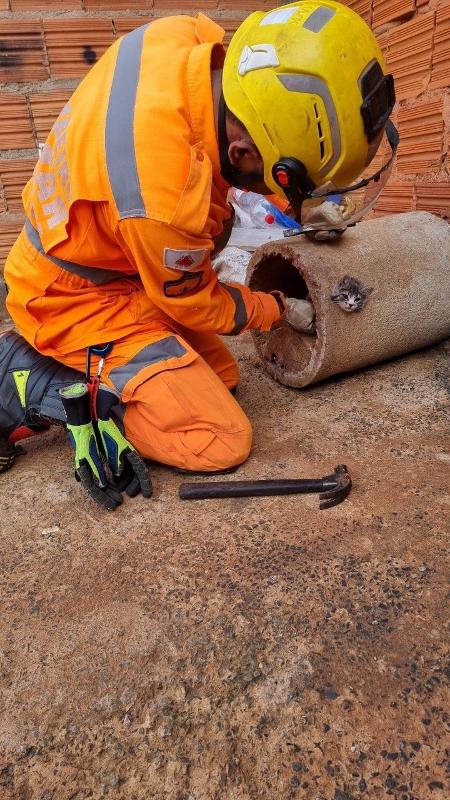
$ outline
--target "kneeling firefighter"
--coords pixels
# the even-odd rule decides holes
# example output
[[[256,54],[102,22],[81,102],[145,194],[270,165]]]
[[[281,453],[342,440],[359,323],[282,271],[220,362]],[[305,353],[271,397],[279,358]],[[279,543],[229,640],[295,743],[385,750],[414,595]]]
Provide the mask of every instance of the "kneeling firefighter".
[[[253,12],[237,30],[226,53],[221,43],[225,31],[203,15],[165,17],[136,29],[113,44],[85,77],[57,118],[22,197],[27,221],[6,262],[7,306],[18,332],[9,331],[0,338],[0,471],[11,467],[20,448],[14,442],[57,421],[67,425],[75,454],[76,474],[93,498],[109,509],[121,502],[121,489],[150,496],[151,488],[143,457],[191,471],[220,471],[240,464],[250,455],[252,425],[232,395],[239,379],[236,361],[218,335],[235,335],[253,328],[267,331],[282,318],[298,328],[298,302],[277,292],[261,293],[235,283],[219,283],[209,257],[225,245],[233,222],[227,195],[230,185],[285,197],[309,236],[319,236],[354,223],[373,205],[390,172],[398,138],[389,118],[394,104],[393,77],[385,74],[381,51],[369,27],[356,13],[335,1],[299,2],[267,12]],[[373,159],[385,135],[390,148],[379,170],[369,178],[351,185]],[[339,214],[327,215],[328,197],[340,195]],[[359,187],[364,201],[349,202],[350,192]],[[117,481],[111,489],[107,466]]]

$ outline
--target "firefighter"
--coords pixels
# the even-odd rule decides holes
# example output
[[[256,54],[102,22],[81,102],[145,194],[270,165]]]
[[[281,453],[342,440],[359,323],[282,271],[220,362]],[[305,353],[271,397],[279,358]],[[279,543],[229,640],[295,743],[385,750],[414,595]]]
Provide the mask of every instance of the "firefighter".
[[[386,75],[381,51],[368,25],[349,8],[330,0],[319,2],[297,2],[269,12],[253,12],[236,32],[226,53],[222,44],[224,30],[203,15],[165,17],[138,28],[116,41],[84,78],[56,120],[22,196],[27,221],[6,262],[7,306],[18,332],[7,332],[0,340],[0,469],[10,468],[19,449],[15,442],[25,431],[36,432],[52,421],[68,422],[78,475],[84,464],[83,485],[101,501],[108,490],[100,461],[107,461],[115,476],[128,472],[135,491],[143,488],[140,456],[186,470],[212,472],[232,468],[248,458],[252,437],[251,424],[233,395],[239,379],[237,363],[219,335],[235,335],[251,329],[268,331],[283,318],[301,329],[305,304],[280,292],[262,293],[234,283],[220,283],[211,266],[211,255],[224,245],[233,221],[226,193],[231,185],[285,198],[310,235],[333,235],[359,219],[371,205],[389,175],[397,142],[389,117],[394,104],[393,76]],[[113,423],[106,440],[67,416],[75,383],[82,397],[87,350],[100,393],[107,392]],[[388,153],[379,171],[365,181],[365,202],[348,202],[353,181],[363,172],[379,148],[383,135],[388,137]],[[327,221],[328,197],[339,194],[342,224]],[[107,345],[109,354],[102,358],[96,347]],[[318,203],[326,212],[317,214]]]

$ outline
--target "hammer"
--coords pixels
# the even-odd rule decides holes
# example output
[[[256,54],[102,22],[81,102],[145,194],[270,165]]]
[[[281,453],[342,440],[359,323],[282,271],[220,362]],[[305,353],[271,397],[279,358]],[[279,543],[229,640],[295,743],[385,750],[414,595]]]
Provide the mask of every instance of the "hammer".
[[[201,499],[212,499],[234,497],[266,496],[313,493],[319,493],[319,510],[330,508],[342,502],[349,494],[352,484],[350,475],[345,465],[338,465],[333,474],[317,479],[291,479],[244,481],[211,482],[199,483],[184,483],[180,486],[179,493],[180,498],[184,500]]]

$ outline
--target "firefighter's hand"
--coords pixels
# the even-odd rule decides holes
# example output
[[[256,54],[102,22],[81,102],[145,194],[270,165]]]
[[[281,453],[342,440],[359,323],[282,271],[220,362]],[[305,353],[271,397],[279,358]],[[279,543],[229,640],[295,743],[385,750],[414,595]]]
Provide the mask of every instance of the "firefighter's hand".
[[[315,242],[332,241],[342,236],[346,228],[346,221],[353,213],[355,206],[350,197],[342,197],[340,204],[330,201],[326,201],[312,208],[304,208],[302,215],[302,223],[307,229],[308,225],[317,227],[317,230],[307,231],[304,233],[310,240]]]
[[[117,395],[106,387],[100,386],[97,396],[97,429],[99,439],[117,488],[121,491],[125,490],[129,497],[134,497],[140,493],[146,498],[152,497],[152,485],[148,470],[143,460],[131,443],[126,439],[116,423],[110,416],[112,407],[119,401]]]
[[[108,483],[103,456],[99,447],[91,417],[89,393],[86,384],[80,382],[60,390],[60,394],[67,418],[67,428],[71,445],[74,450],[75,460],[75,476],[92,499],[107,510],[114,510],[123,502],[122,493]]]
[[[315,331],[315,313],[313,305],[310,301],[296,298],[284,298],[287,306],[287,313],[285,318],[286,322],[296,330],[304,333],[313,334]]]

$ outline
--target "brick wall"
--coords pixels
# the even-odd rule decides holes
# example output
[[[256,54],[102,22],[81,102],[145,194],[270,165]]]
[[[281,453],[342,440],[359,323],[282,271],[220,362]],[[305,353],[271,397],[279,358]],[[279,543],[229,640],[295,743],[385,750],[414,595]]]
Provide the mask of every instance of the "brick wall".
[[[395,75],[397,103],[393,118],[399,130],[401,139],[395,170],[376,207],[377,214],[394,213],[410,210],[427,210],[450,219],[450,0],[341,0],[362,15],[373,28],[381,45],[390,71]]]
[[[228,40],[242,19],[254,8],[271,8],[277,4],[272,0],[204,0],[196,4],[191,0],[0,0],[0,266],[22,225],[21,190],[32,171],[37,155],[38,142],[43,142],[57,114],[79,81],[92,64],[117,37],[152,18],[178,12],[194,13],[200,9],[215,19],[226,29]],[[389,65],[397,80],[398,107],[395,115],[402,137],[396,171],[377,207],[380,214],[419,208],[450,216],[449,150],[450,129],[450,0],[343,0],[370,22],[378,34]]]

